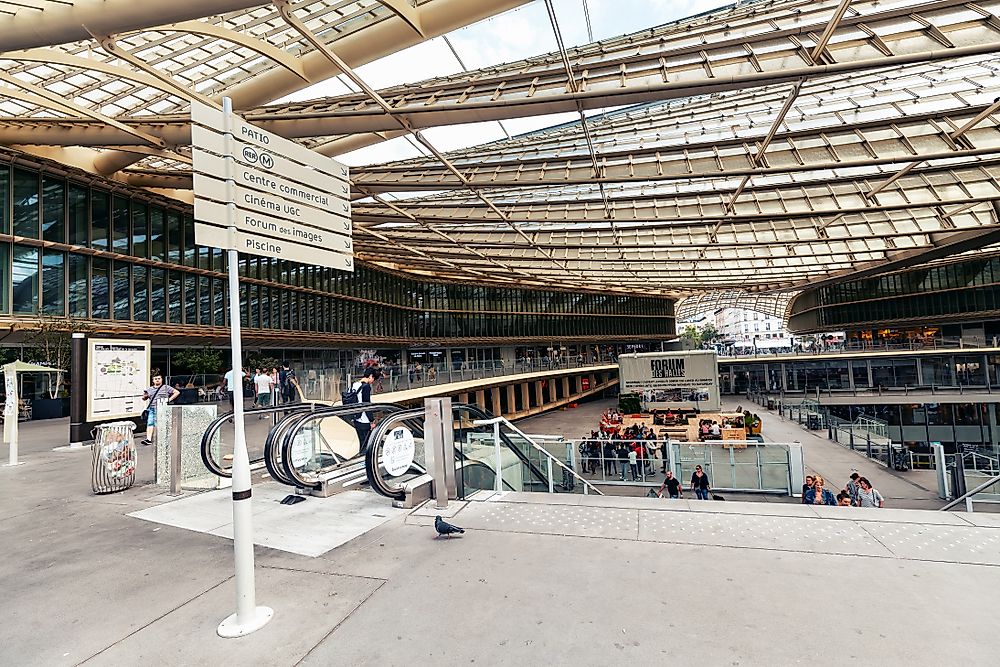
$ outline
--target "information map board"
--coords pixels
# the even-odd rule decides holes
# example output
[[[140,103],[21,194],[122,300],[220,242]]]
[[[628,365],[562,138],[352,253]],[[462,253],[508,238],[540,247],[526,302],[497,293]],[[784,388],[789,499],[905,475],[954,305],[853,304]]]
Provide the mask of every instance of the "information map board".
[[[150,383],[150,341],[123,340],[90,338],[88,342],[88,382],[86,417],[88,422],[95,422],[139,417],[146,406],[141,396]]]
[[[661,409],[673,409],[715,411],[721,410],[717,354],[713,351],[685,351],[626,354],[619,355],[620,388],[623,393],[636,393],[640,395],[646,410]]]

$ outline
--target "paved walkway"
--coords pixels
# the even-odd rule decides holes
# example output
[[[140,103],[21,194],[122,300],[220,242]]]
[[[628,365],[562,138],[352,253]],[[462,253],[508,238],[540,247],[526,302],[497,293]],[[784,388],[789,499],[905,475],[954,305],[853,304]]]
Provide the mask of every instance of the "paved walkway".
[[[149,457],[140,457],[139,485],[117,495],[93,496],[89,487],[90,450],[57,451],[26,438],[26,465],[0,469],[0,588],[4,593],[4,619],[0,626],[0,665],[179,665],[237,663],[260,665],[500,664],[546,662],[557,666],[606,663],[665,664],[689,659],[695,652],[705,664],[763,665],[864,660],[872,664],[991,664],[995,657],[987,641],[994,627],[995,592],[1000,586],[1000,524],[996,515],[813,507],[757,503],[676,502],[642,498],[519,494],[452,505],[453,521],[470,529],[461,539],[434,539],[431,508],[394,514],[386,500],[370,496],[376,526],[340,546],[303,516],[313,512],[331,524],[359,522],[356,505],[335,497],[286,506],[255,486],[256,540],[256,549],[258,602],[274,607],[275,619],[260,632],[240,640],[221,640],[215,626],[234,609],[232,542],[202,507],[211,498],[173,501],[150,482]],[[852,591],[877,610],[877,620],[848,607],[824,607],[818,623],[815,600],[846,600]],[[187,529],[132,517],[186,511],[203,525]]]
[[[828,488],[836,492],[846,484],[852,471],[856,471],[868,479],[887,498],[887,505],[894,507],[920,509],[935,509],[946,504],[938,498],[932,472],[927,471],[910,471],[898,473],[870,460],[862,454],[845,447],[828,439],[826,430],[810,431],[802,428],[798,423],[785,419],[777,413],[727,397],[723,404],[724,410],[735,410],[738,404],[762,417],[762,435],[768,442],[800,442],[803,447],[804,462],[808,473],[815,473],[824,477]]]

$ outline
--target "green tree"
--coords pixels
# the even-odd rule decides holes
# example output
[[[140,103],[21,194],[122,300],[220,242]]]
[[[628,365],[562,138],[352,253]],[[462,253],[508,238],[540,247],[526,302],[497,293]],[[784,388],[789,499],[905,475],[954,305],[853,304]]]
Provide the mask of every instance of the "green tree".
[[[268,370],[272,368],[277,368],[281,366],[281,362],[274,358],[266,355],[260,352],[256,352],[250,354],[247,358],[246,366],[251,372],[257,368],[264,368]]]
[[[90,327],[84,322],[71,318],[59,318],[48,316],[40,318],[37,330],[27,338],[28,347],[24,350],[23,360],[53,368],[56,372],[52,374],[46,374],[47,390],[51,399],[57,398],[65,375],[69,369],[71,361],[71,333],[76,332],[87,332]]]
[[[178,365],[197,375],[216,373],[220,371],[223,363],[222,354],[219,350],[207,346],[202,348],[187,348],[178,353],[173,357],[173,361]]]

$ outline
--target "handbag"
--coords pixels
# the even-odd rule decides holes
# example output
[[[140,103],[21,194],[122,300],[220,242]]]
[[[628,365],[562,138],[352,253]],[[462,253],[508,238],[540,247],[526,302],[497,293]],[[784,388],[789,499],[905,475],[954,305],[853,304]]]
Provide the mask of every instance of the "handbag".
[[[150,410],[148,408],[143,410],[141,414],[141,418],[144,423],[149,421],[148,420]],[[154,393],[152,397],[150,397],[149,404],[152,405],[156,399],[156,395],[157,396],[164,385],[161,385]]]

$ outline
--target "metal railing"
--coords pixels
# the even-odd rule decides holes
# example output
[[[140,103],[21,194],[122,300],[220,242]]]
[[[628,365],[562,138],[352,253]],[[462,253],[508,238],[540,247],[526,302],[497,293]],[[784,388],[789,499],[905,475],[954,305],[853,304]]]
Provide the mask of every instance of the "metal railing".
[[[946,511],[964,502],[966,506],[966,511],[973,512],[973,498],[991,488],[1000,485],[1000,475],[995,475],[968,492],[957,498],[951,501],[941,508],[940,511]],[[996,495],[998,491],[994,490],[990,495]]]
[[[584,478],[601,485],[658,487],[662,482],[664,473],[669,469],[683,484],[694,471],[694,466],[701,465],[715,488],[721,491],[757,493],[776,493],[790,495],[796,491],[791,468],[796,464],[791,450],[800,446],[795,443],[767,443],[755,441],[722,441],[682,442],[663,440],[615,440],[588,438],[564,441],[575,453],[576,468]],[[639,445],[635,465],[622,449],[633,449]]]
[[[748,347],[719,351],[719,357],[729,359],[762,358],[782,358],[830,354],[839,354],[855,352],[864,353],[886,351],[950,350],[973,349],[988,347],[996,347],[998,341],[974,337],[957,338],[953,337],[893,342],[852,342],[836,343],[809,349],[795,348],[760,348]]]

